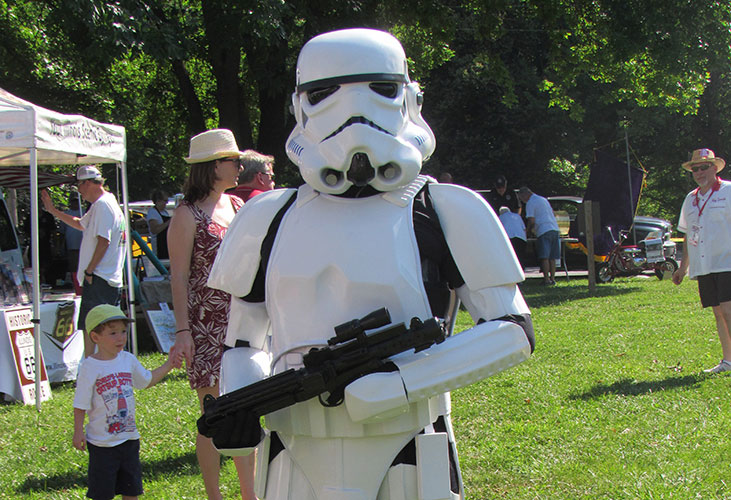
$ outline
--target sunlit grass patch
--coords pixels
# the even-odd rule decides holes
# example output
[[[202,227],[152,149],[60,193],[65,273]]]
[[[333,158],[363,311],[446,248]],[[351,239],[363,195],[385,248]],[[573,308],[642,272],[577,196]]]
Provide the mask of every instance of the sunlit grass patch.
[[[731,462],[727,459],[731,443],[730,375],[709,376],[701,372],[721,359],[712,312],[700,309],[695,282],[685,281],[680,287],[652,278],[618,279],[589,296],[585,280],[561,278],[557,287],[546,288],[529,281],[520,286],[532,311],[537,337],[537,349],[531,359],[513,369],[453,393],[451,408],[468,500],[503,499],[731,499]],[[87,455],[71,447],[73,383],[53,386],[53,399],[44,403],[40,415],[32,405],[0,404],[0,499],[81,499],[85,496]],[[199,403],[181,370],[151,389],[136,392],[142,445],[143,479],[148,499],[200,499],[205,497],[194,450],[195,424]],[[232,460],[223,460],[222,483],[225,498],[237,498],[238,484]],[[157,367],[164,359],[160,353],[144,353],[140,358],[147,367]],[[457,330],[472,326],[467,313],[459,313]]]

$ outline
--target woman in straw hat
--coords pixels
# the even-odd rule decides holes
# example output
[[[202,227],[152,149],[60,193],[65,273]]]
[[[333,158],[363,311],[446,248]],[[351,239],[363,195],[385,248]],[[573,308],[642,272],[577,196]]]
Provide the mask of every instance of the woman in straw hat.
[[[712,150],[704,148],[693,151],[691,160],[682,164],[683,168],[692,172],[692,177],[699,186],[687,195],[682,206],[678,227],[679,231],[685,233],[683,258],[679,269],[674,272],[672,279],[675,284],[680,285],[687,271],[690,278],[697,280],[702,307],[711,307],[715,316],[718,334],[722,349],[723,359],[715,366],[704,371],[708,373],[719,373],[731,370],[731,182],[721,180],[717,173],[725,167],[725,161],[721,158],[716,157]]]
[[[184,355],[191,388],[196,390],[202,410],[202,400],[207,395],[219,396],[219,373],[229,309],[230,297],[227,293],[207,287],[208,276],[221,241],[237,211],[244,204],[241,199],[223,192],[236,186],[241,167],[241,154],[231,131],[223,129],[208,130],[193,137],[190,142],[190,155],[184,160],[192,166],[184,187],[184,200],[175,211],[168,230],[168,244],[171,268],[171,283],[176,324],[176,341],[170,353]],[[196,451],[208,499],[222,499],[219,486],[220,456],[210,439],[198,434],[196,438]],[[235,458],[243,499],[254,499],[253,485],[254,454],[248,457]]]

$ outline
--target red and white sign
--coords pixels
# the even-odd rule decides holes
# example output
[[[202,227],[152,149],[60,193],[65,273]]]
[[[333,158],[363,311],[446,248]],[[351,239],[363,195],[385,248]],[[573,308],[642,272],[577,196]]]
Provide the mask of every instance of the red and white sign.
[[[31,308],[5,310],[5,321],[10,340],[18,378],[24,404],[34,404],[36,400],[36,393],[35,380],[37,367],[40,366],[40,374],[41,380],[40,387],[41,393],[40,401],[51,399],[51,390],[42,356],[37,364],[35,357],[35,345],[34,341]]]

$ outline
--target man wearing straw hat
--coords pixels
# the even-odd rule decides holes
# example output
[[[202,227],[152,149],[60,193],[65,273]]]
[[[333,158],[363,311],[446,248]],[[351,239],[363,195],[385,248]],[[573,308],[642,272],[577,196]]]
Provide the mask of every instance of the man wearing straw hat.
[[[725,159],[717,158],[712,150],[705,148],[693,151],[691,160],[682,164],[683,168],[691,172],[698,187],[687,195],[682,206],[678,227],[679,231],[685,233],[683,258],[679,268],[672,276],[674,284],[679,285],[687,272],[690,278],[697,280],[702,307],[711,307],[715,316],[723,357],[715,367],[703,370],[707,373],[719,373],[731,370],[731,182],[722,180],[717,175],[725,166]]]

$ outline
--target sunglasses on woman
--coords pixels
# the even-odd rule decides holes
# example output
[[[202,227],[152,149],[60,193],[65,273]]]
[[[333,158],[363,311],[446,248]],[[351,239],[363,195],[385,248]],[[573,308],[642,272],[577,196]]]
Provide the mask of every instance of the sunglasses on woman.
[[[240,167],[241,166],[241,162],[240,158],[224,158],[217,160],[220,162],[224,162],[228,161],[233,162],[236,166]]]

